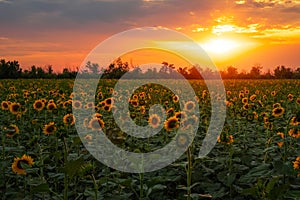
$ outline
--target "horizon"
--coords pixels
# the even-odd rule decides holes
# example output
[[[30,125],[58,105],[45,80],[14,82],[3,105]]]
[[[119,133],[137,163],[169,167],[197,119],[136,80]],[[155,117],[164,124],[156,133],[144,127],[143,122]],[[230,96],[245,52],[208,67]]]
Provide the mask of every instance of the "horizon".
[[[44,67],[51,64],[56,72],[60,72],[64,67],[74,69],[81,65],[84,59],[93,48],[106,39],[113,35],[130,29],[148,26],[164,28],[178,31],[187,35],[197,42],[207,53],[220,70],[224,70],[229,66],[236,67],[239,72],[248,71],[255,65],[262,65],[264,73],[282,65],[296,70],[300,65],[299,55],[300,49],[300,1],[296,0],[289,1],[281,0],[247,0],[231,1],[227,0],[215,1],[191,1],[182,3],[177,0],[172,1],[168,0],[76,0],[71,4],[67,1],[39,1],[31,0],[24,2],[8,0],[0,0],[0,21],[3,27],[0,33],[0,56],[6,60],[17,60],[23,69],[29,69],[32,65]],[[140,55],[140,57],[127,56],[126,62],[130,62],[133,66],[146,64],[148,56]],[[160,63],[165,61],[178,66],[181,62],[175,63],[165,57],[160,57]],[[171,40],[166,43],[157,45],[178,45],[182,47],[186,45],[179,42],[172,44]],[[157,54],[151,54],[152,59]],[[106,58],[112,60],[116,58]]]

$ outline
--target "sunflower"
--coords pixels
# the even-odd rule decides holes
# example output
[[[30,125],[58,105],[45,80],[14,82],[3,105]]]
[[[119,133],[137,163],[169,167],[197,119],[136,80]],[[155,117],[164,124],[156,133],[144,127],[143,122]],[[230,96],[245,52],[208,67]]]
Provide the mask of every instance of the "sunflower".
[[[33,108],[38,111],[44,110],[43,109],[45,105],[44,101],[40,100],[36,100],[33,105]]]
[[[91,128],[93,130],[99,130],[103,129],[105,124],[102,120],[103,119],[96,118],[92,118],[89,123],[89,128]]]
[[[105,105],[109,105],[109,106],[113,104],[113,99],[112,98],[109,98],[105,99],[104,103],[105,101]]]
[[[141,114],[145,114],[146,113],[146,109],[145,106],[141,106],[140,109]]]
[[[249,105],[250,104],[246,103],[243,105],[243,109],[248,110],[249,109]]]
[[[298,156],[295,160],[294,162],[293,160],[293,168],[295,169],[299,169],[300,163],[300,156]]]
[[[170,115],[174,115],[174,108],[170,108],[166,111],[167,115],[172,116]]]
[[[190,139],[188,135],[186,134],[180,133],[182,134],[178,134],[178,136],[176,138],[176,142],[177,146],[182,147],[187,147],[190,141]]]
[[[257,102],[260,107],[263,107],[263,104],[261,100],[258,100]]]
[[[95,107],[94,104],[94,102],[89,102],[85,105],[85,109],[90,109]]]
[[[284,139],[284,133],[280,132],[278,132],[277,135],[282,139]],[[283,146],[283,142],[277,142],[277,145],[281,148]]]
[[[19,113],[21,106],[21,104],[19,103],[13,102],[12,104],[11,102],[9,109],[11,113],[17,115]]]
[[[173,102],[176,103],[179,101],[179,97],[176,95],[175,94],[172,98]]]
[[[132,106],[137,107],[139,105],[137,100],[132,100],[130,101],[131,105],[134,105]]]
[[[278,108],[274,108],[272,112],[272,115],[276,117],[277,117],[281,116],[284,112],[285,111],[283,107],[276,107]]]
[[[300,128],[299,130],[295,129],[291,128],[293,129],[290,129],[288,133],[291,137],[295,138],[299,138],[300,136]]]
[[[273,96],[277,95],[276,94],[276,91],[272,91],[271,94]]]
[[[290,101],[294,100],[293,99],[293,95],[292,94],[288,94],[287,99]]]
[[[249,99],[250,99],[250,101],[254,102],[255,101],[257,96],[254,94],[252,95],[251,95]]]
[[[296,100],[296,102],[299,106],[300,104],[300,98],[299,96]]]
[[[2,101],[1,106],[2,110],[9,110],[9,109],[10,105],[9,107],[10,103],[11,102],[6,101]]]
[[[146,103],[146,101],[144,100],[140,100],[139,103],[139,105],[144,106]]]
[[[8,137],[12,137],[16,134],[19,134],[19,129],[17,125],[13,124],[12,123],[9,127],[5,127],[5,131],[7,132],[6,136]]]
[[[107,105],[106,104],[103,108],[105,111],[110,112],[112,107],[113,106]]]
[[[80,101],[76,100],[72,101],[73,110],[74,109],[81,109],[82,105],[82,103]]]
[[[152,114],[152,116],[151,114],[148,120],[148,122],[152,128],[158,128],[159,125],[161,121],[160,117],[156,114]]]
[[[244,104],[248,103],[248,98],[246,97],[242,99],[242,103]]]
[[[291,122],[290,120],[290,125],[295,126],[300,125],[300,116],[296,116],[292,117]]]
[[[75,122],[75,116],[74,118],[73,114],[66,114],[63,118],[63,123],[68,126],[71,125],[73,125]]]
[[[57,107],[55,103],[54,102],[50,102],[50,100],[47,105],[47,109],[48,111],[52,111],[56,109],[57,109]]]
[[[21,158],[18,157],[14,158],[14,162],[12,164],[12,171],[17,174],[21,174],[26,175],[26,169],[23,168],[22,164],[25,164],[31,167],[34,163],[32,158],[31,157],[24,154]]]
[[[232,93],[231,92],[231,91],[228,91],[226,92],[229,97]]]
[[[194,115],[190,117],[185,119],[182,123],[183,123],[183,127],[185,128],[189,128],[191,126],[189,125],[194,126],[198,121],[198,117],[195,115]]]
[[[185,120],[187,118],[187,114],[183,111],[179,111],[181,112],[175,112],[174,115],[178,120]]]
[[[174,129],[178,128],[179,124],[178,117],[177,119],[174,115],[173,117],[171,117],[164,122],[164,128],[168,131],[172,131]]]
[[[46,135],[50,135],[54,133],[57,129],[55,125],[54,126],[54,122],[50,122],[43,127],[43,133]]]
[[[194,110],[196,106],[195,102],[191,101],[187,101],[189,102],[186,102],[184,106],[184,110],[189,111],[190,111]]]
[[[273,104],[273,108],[276,108],[281,107],[281,104],[277,102],[278,103]]]

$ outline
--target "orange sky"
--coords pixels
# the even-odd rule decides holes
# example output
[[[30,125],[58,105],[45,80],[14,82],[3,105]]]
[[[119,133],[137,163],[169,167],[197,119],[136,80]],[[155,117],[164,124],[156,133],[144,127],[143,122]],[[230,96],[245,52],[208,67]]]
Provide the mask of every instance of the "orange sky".
[[[9,60],[18,60],[24,69],[32,65],[43,66],[52,64],[57,72],[63,67],[75,68],[80,65],[89,52],[102,41],[114,34],[133,28],[148,26],[163,27],[181,32],[191,37],[200,44],[220,69],[232,65],[242,70],[248,71],[251,66],[261,64],[264,70],[271,69],[279,65],[283,65],[294,68],[300,67],[300,0],[240,0],[236,1],[222,0],[215,1],[203,0],[195,1],[189,0],[185,1],[175,0],[75,0],[71,3],[66,0],[59,1],[41,0],[16,1],[8,0],[0,0],[0,57]],[[143,54],[138,57],[126,56],[134,65],[143,64]],[[179,61],[173,62],[170,57],[162,56],[161,61],[182,65]]]

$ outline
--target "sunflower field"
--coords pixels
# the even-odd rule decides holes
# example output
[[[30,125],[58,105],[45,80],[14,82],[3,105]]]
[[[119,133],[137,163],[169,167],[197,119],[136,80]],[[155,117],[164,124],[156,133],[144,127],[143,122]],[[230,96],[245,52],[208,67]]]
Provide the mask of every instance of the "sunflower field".
[[[1,141],[0,148],[0,185],[1,199],[267,199],[300,199],[300,80],[224,80],[226,92],[226,120],[221,134],[213,150],[203,158],[198,158],[198,153],[210,123],[211,113],[211,98],[218,98],[218,94],[210,94],[203,80],[189,80],[196,94],[193,100],[185,102],[182,111],[179,105],[179,96],[161,85],[151,84],[144,85],[133,92],[130,99],[123,99],[129,102],[130,118],[137,124],[141,126],[149,125],[153,128],[158,128],[161,123],[163,128],[153,137],[144,139],[131,137],[121,130],[115,122],[113,114],[118,108],[114,104],[114,87],[117,80],[100,80],[95,97],[95,102],[88,102],[81,98],[77,98],[73,91],[74,80],[18,80],[0,80],[1,97],[0,124]],[[84,120],[83,124],[93,132],[100,128],[114,145],[131,152],[147,153],[163,147],[176,135],[176,131],[180,125],[188,128],[192,124],[199,123],[197,134],[192,143],[181,157],[168,166],[156,171],[144,173],[126,173],[108,167],[97,160],[85,147],[93,142],[93,134],[86,134],[84,138],[79,138],[75,125],[77,120],[73,113],[73,109],[92,109],[96,112]],[[161,104],[166,114],[166,119],[162,119],[159,115],[150,113],[149,108],[155,104]],[[200,115],[187,118],[185,113],[193,111],[199,104]],[[176,138],[177,145],[185,144],[189,138],[182,136]],[[126,124],[127,118],[121,120]],[[118,96],[122,100],[122,93]]]

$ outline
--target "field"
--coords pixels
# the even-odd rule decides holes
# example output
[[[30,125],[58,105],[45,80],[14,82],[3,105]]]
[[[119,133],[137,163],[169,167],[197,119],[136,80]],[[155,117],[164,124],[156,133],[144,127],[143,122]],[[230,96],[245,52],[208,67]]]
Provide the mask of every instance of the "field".
[[[145,139],[131,137],[120,130],[114,120],[113,114],[118,108],[111,97],[116,80],[101,80],[96,93],[96,102],[89,102],[73,93],[74,80],[0,80],[1,97],[0,124],[1,142],[0,189],[2,199],[271,199],[300,199],[300,80],[225,80],[226,96],[226,118],[222,133],[212,151],[205,158],[198,158],[199,150],[209,125],[211,113],[211,98],[218,98],[217,94],[210,94],[203,81],[189,81],[197,96],[192,101],[184,102],[184,111],[180,110],[178,96],[163,86],[152,84],[142,86],[132,94],[129,103],[130,117],[137,124],[144,126],[149,124],[155,129],[160,121],[163,126],[160,132],[153,137]],[[113,144],[130,152],[145,153],[161,148],[172,140],[180,124],[186,127],[194,123],[199,123],[198,131],[192,143],[183,155],[167,167],[152,172],[142,173],[127,173],[107,167],[92,156],[85,146],[93,143],[93,132],[100,127]],[[97,114],[86,118],[82,124],[92,132],[80,138],[75,127],[76,118],[72,113],[72,108],[96,109]],[[164,122],[159,115],[149,114],[149,106],[160,103],[166,111],[167,118]],[[185,120],[185,113],[193,110],[196,102],[199,106],[200,115]],[[189,138],[181,137],[176,140],[178,145],[185,144]]]

